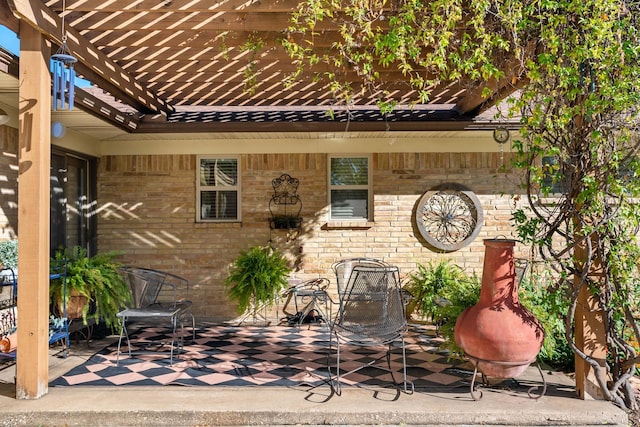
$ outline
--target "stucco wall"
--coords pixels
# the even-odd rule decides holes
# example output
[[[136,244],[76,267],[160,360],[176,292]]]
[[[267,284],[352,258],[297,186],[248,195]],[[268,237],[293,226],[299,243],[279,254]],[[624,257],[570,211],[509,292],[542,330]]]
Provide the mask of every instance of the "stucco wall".
[[[341,258],[365,256],[379,258],[399,266],[404,276],[418,264],[449,257],[469,272],[481,272],[484,249],[482,239],[499,236],[514,237],[510,220],[518,181],[514,176],[500,172],[500,165],[509,165],[509,154],[476,152],[464,153],[402,153],[373,153],[374,221],[370,228],[327,228],[327,154],[242,154],[242,223],[195,223],[195,155],[108,155],[101,158],[98,176],[99,251],[124,250],[124,262],[154,268],[167,269],[188,278],[193,286],[194,309],[197,317],[223,320],[236,316],[234,309],[225,296],[223,283],[228,266],[241,250],[270,241],[285,252],[295,267],[294,276],[303,279],[321,276],[331,278],[331,264]],[[436,253],[426,245],[415,228],[413,220],[416,203],[426,190],[448,181],[466,185],[478,196],[484,211],[484,223],[480,235],[468,247],[446,254]],[[299,236],[283,230],[270,231],[268,203],[272,193],[271,180],[286,172],[301,181],[298,192],[302,200],[304,222]]]

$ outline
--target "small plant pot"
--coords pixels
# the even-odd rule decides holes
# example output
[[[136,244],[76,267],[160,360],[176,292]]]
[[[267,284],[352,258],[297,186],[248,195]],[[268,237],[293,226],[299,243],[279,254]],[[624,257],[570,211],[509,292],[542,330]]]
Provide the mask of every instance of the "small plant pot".
[[[88,299],[86,296],[80,295],[72,291],[71,295],[68,298],[66,309],[66,317],[69,319],[79,319],[83,317],[83,311],[88,303]],[[61,316],[64,312],[64,309],[62,301],[58,301],[58,309]]]

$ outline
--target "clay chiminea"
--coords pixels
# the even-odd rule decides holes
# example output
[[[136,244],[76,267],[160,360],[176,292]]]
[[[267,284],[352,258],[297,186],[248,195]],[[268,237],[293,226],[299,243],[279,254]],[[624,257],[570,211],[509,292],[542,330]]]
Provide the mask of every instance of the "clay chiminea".
[[[501,378],[514,378],[521,374],[534,361],[541,347],[544,336],[544,331],[538,320],[525,308],[520,304],[518,294],[518,282],[516,276],[513,249],[516,241],[505,239],[484,239],[485,251],[481,291],[479,302],[475,305],[466,309],[458,318],[454,330],[455,343],[464,350],[465,354],[478,370],[488,377]]]

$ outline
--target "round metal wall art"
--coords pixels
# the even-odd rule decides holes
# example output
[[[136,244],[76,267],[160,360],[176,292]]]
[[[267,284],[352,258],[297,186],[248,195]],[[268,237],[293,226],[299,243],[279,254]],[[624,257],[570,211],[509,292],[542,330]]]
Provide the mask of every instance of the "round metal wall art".
[[[466,246],[476,238],[483,224],[483,212],[479,200],[471,190],[459,184],[447,183],[426,192],[418,202],[415,221],[420,233],[427,243],[435,249],[447,252],[456,251]]]

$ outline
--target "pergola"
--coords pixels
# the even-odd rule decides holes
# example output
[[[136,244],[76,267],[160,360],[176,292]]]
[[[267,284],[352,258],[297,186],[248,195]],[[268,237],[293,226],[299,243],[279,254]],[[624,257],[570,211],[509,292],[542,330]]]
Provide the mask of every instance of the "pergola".
[[[399,109],[383,116],[375,105],[379,92],[365,91],[355,99],[347,112],[338,105],[329,85],[317,76],[332,69],[330,65],[320,63],[290,84],[284,82],[296,68],[281,42],[285,37],[297,37],[286,32],[298,0],[281,0],[270,2],[235,0],[223,1],[157,0],[124,1],[74,0],[41,1],[35,0],[7,0],[0,3],[0,23],[21,35],[25,25],[34,28],[51,46],[51,54],[56,52],[65,33],[68,49],[79,60],[75,68],[79,74],[118,100],[120,104],[106,103],[93,95],[93,91],[77,90],[78,107],[128,132],[208,132],[244,130],[267,131],[271,129],[304,130],[343,130],[347,120],[351,130],[410,130],[459,129],[472,123],[475,116],[493,104],[494,98],[481,96],[485,85],[466,81],[445,82],[432,88],[429,104]],[[418,98],[400,70],[381,67],[388,99],[406,107]],[[329,49],[338,38],[339,25],[326,22],[319,30],[317,49]],[[512,90],[511,80],[507,78],[502,82],[491,82],[492,89],[503,96]],[[358,90],[360,78],[354,69],[336,70]],[[325,113],[331,107],[337,112],[333,120]]]
[[[479,126],[475,118],[495,104],[499,97],[514,91],[512,75],[499,82],[446,81],[432,89],[429,104],[411,105],[417,97],[400,71],[381,67],[390,99],[400,105],[391,113],[382,115],[376,105],[376,93],[363,92],[349,107],[338,105],[329,85],[317,76],[331,67],[320,63],[289,85],[284,82],[295,67],[280,41],[287,35],[291,11],[298,5],[298,0],[279,0],[268,2],[257,0],[200,1],[184,0],[0,0],[0,23],[18,34],[21,41],[20,59],[8,54],[0,55],[0,67],[19,80],[19,223],[31,225],[20,229],[20,296],[19,303],[20,321],[16,390],[18,399],[38,398],[47,393],[48,371],[49,183],[51,128],[51,79],[48,60],[62,44],[64,33],[69,52],[77,58],[76,71],[95,86],[91,89],[77,89],[75,104],[77,108],[125,132],[140,133],[335,131],[391,131],[460,130]],[[317,48],[328,49],[337,38],[338,26],[325,22]],[[358,88],[359,80],[356,70],[338,70]],[[494,95],[482,96],[488,86]],[[325,114],[330,108],[336,113],[332,116]],[[247,83],[248,72],[253,83]]]

